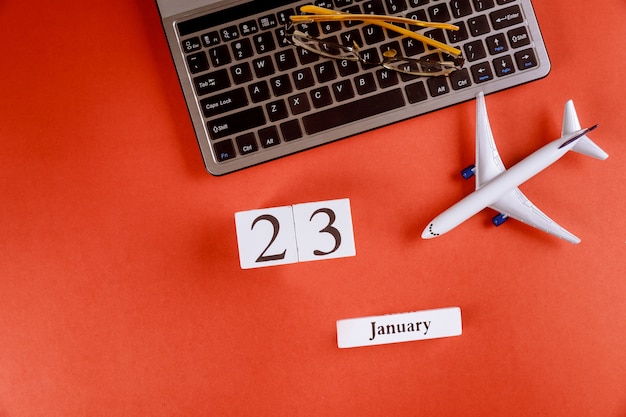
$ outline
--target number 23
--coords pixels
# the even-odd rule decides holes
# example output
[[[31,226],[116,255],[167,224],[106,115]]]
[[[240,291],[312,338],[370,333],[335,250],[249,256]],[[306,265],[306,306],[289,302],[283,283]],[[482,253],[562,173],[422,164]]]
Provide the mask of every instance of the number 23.
[[[261,221],[268,221],[272,225],[273,231],[272,236],[268,244],[260,255],[256,260],[257,263],[281,260],[285,258],[286,253],[286,249],[281,253],[267,255],[267,252],[275,241],[280,231],[280,221],[275,217],[269,214],[265,214],[255,218],[251,226],[251,230],[253,230],[256,224]],[[337,251],[341,245],[342,238],[339,230],[333,226],[336,220],[336,214],[332,209],[326,208],[320,208],[313,213],[309,219],[311,222],[315,216],[319,214],[326,214],[328,217],[328,224],[318,232],[321,233],[329,233],[333,238],[335,243],[333,248],[330,251],[326,252],[316,249],[312,252],[317,256],[322,256],[329,255]]]

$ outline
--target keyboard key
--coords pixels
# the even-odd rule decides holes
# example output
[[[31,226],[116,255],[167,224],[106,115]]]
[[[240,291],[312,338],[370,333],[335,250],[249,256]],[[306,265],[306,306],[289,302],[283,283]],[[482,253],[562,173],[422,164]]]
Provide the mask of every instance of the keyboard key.
[[[365,45],[361,36],[361,32],[357,29],[356,29],[344,32],[340,35],[340,44],[347,46],[352,47],[355,43],[360,46]]]
[[[291,9],[286,9],[288,10],[284,10],[277,13],[278,24],[281,25],[285,25],[289,23],[290,21],[289,17],[296,14],[295,10]]]
[[[434,97],[440,96],[446,94],[450,92],[450,88],[447,81],[447,77],[432,77],[427,79],[427,83],[430,94]]]
[[[328,34],[340,31],[342,29],[342,25],[341,22],[324,22],[320,24],[321,29],[324,34]]]
[[[506,56],[493,60],[493,64],[497,77],[501,77],[512,74],[516,71],[515,70],[511,56],[507,55]]]
[[[406,17],[410,19],[422,21],[428,21],[428,19],[426,11],[422,9],[408,13]],[[423,28],[419,26],[411,26],[407,29],[414,31],[418,31]],[[428,0],[426,0],[427,4]]]
[[[487,54],[483,45],[482,41],[476,40],[465,45],[464,48],[465,53],[464,55],[468,61],[472,62],[478,60],[485,58]]]
[[[254,53],[250,40],[246,38],[236,41],[231,44],[233,54],[236,60],[240,60],[251,57]]]
[[[446,31],[451,44],[457,44],[465,41],[469,39],[469,34],[465,22],[462,21],[453,23],[459,27],[459,31]]]
[[[451,19],[450,13],[445,3],[442,3],[428,8],[428,12],[431,22],[439,22],[441,23],[450,21]]]
[[[495,7],[494,2],[493,0],[473,0],[475,10],[478,12],[481,12],[488,9]]]
[[[376,71],[376,76],[380,87],[384,89],[397,85],[399,82],[398,72],[392,70],[384,69],[385,68]]]
[[[250,85],[248,88],[252,101],[252,102],[256,103],[267,100],[271,97],[270,90],[266,81],[261,81]]]
[[[194,37],[186,40],[182,42],[182,46],[183,52],[188,53],[202,49],[201,48],[200,40],[198,37]]]
[[[446,43],[444,32],[442,29],[434,29],[424,33],[425,35],[431,39],[438,41],[442,43]],[[432,47],[434,46],[427,45],[428,49],[431,50],[438,49],[434,47]]]
[[[486,38],[487,48],[491,55],[496,55],[500,53],[504,52],[508,50],[508,46],[506,40],[505,35],[501,33],[494,35]]]
[[[363,10],[365,14],[370,14],[385,15],[386,13],[382,0],[370,0],[363,3]]]
[[[202,42],[205,47],[208,47],[216,45],[220,43],[221,41],[220,37],[219,32],[215,31],[211,31],[211,32],[205,34],[201,36]]]
[[[238,88],[238,89],[219,94],[202,100],[200,103],[205,117],[207,118],[246,106],[248,103],[248,98],[244,88]]]
[[[476,84],[483,83],[489,81],[493,79],[493,74],[490,66],[488,62],[482,62],[471,67],[472,76]]]
[[[230,68],[231,75],[235,84],[241,84],[252,80],[253,78],[252,72],[249,63],[241,63],[243,64],[238,64]]]
[[[356,89],[359,95],[364,95],[376,91],[376,86],[375,82],[374,77],[371,73],[366,73],[358,76],[354,79]]]
[[[258,132],[259,136],[259,140],[263,148],[267,148],[278,145],[281,142],[279,137],[277,128],[275,126],[272,126],[262,129]]]
[[[363,39],[365,44],[369,45],[381,42],[385,40],[386,36],[384,31],[381,27],[373,25],[369,25],[363,28]],[[364,45],[359,45],[362,46]]]
[[[259,19],[259,23],[261,30],[265,30],[273,28],[277,26],[278,22],[276,16],[272,14],[263,17]]]
[[[333,61],[326,61],[319,64],[315,65],[314,70],[318,83],[323,83],[331,81],[337,78],[337,75]]]
[[[537,66],[538,62],[535,54],[533,49],[527,49],[522,51],[515,53],[515,57],[517,64],[518,68],[521,70],[529,69]]]
[[[495,11],[490,14],[491,21],[495,30],[498,30],[518,24],[523,22],[523,17],[519,6],[515,5],[501,10]]]
[[[454,90],[459,90],[471,86],[472,84],[470,77],[469,72],[467,68],[463,68],[463,69],[454,73],[450,75],[450,81],[451,85]]]
[[[231,140],[227,140],[214,144],[214,150],[217,160],[221,162],[231,159],[235,158],[236,156],[235,150],[233,144]]]
[[[426,100],[428,97],[423,81],[421,81],[414,83],[407,86],[405,88],[409,102],[412,104]]]
[[[207,124],[208,129],[212,139],[218,139],[226,137],[264,125],[266,123],[266,119],[262,107],[255,107],[209,121]]]
[[[306,93],[301,93],[294,96],[289,97],[289,103],[292,115],[297,115],[302,113],[307,112],[311,109],[310,103]]]
[[[277,65],[278,71],[286,71],[297,67],[297,63],[294,50],[291,48],[283,51],[278,52],[274,55]]]
[[[205,52],[199,52],[194,54],[187,56],[187,61],[189,69],[192,74],[198,73],[209,69],[209,64]]]
[[[280,96],[288,94],[292,92],[293,90],[290,79],[288,74],[283,74],[271,79],[270,83],[274,96]]]
[[[296,90],[299,90],[313,86],[315,82],[312,71],[308,68],[303,68],[292,73],[292,78],[294,82]]]
[[[316,0],[314,4],[318,7],[324,8],[331,9],[334,7],[332,3],[332,0]]]
[[[402,107],[406,104],[400,89],[395,89],[374,95],[352,102],[347,103],[311,114],[302,117],[305,130],[308,134],[314,134],[343,125],[350,123]]]
[[[355,74],[359,72],[359,65],[356,61],[344,60],[338,60],[337,63],[340,75],[344,77],[346,77]]]
[[[407,5],[406,0],[386,0],[387,8],[390,14],[397,14],[403,12],[407,10]]]
[[[490,32],[490,28],[487,17],[483,15],[481,15],[474,18],[468,19],[468,24],[469,32],[471,35],[476,37]]]
[[[411,38],[405,37],[402,40],[402,46],[406,57],[409,57],[421,54],[425,52],[425,48],[423,43]]]
[[[237,26],[232,25],[228,27],[221,30],[221,35],[223,42],[227,42],[238,39],[239,37],[239,32]]]
[[[301,65],[306,65],[317,61],[322,58],[317,54],[309,51],[303,48],[297,48],[297,54]]]
[[[210,48],[208,53],[211,60],[213,66],[217,67],[222,66],[228,64],[232,61],[230,53],[227,45],[221,45],[211,49]]]
[[[472,8],[469,0],[453,0],[450,5],[452,11],[452,15],[457,19],[472,14]]]
[[[303,136],[301,127],[298,120],[291,120],[281,124],[280,127],[283,138],[286,141],[290,141],[298,139]]]
[[[262,78],[266,77],[275,73],[275,69],[271,57],[265,56],[260,58],[253,60],[252,65],[255,72],[257,78]]]
[[[279,100],[266,104],[266,108],[270,121],[274,122],[285,118],[289,116],[284,100]]]
[[[507,35],[510,43],[513,48],[517,48],[531,44],[530,43],[530,38],[527,31],[527,27],[521,26],[523,27],[516,28],[508,31]]]
[[[248,36],[254,34],[255,34],[259,31],[259,27],[256,21],[252,20],[240,24],[239,27],[239,32],[240,32],[242,36]]]
[[[248,133],[243,135],[236,138],[237,146],[240,154],[243,155],[249,154],[258,151],[258,145],[256,141],[255,134],[253,133]]]
[[[254,43],[258,54],[263,54],[272,51],[276,49],[276,45],[273,36],[271,32],[265,32],[254,36]]]
[[[194,78],[194,83],[196,90],[197,95],[200,96],[216,92],[223,89],[230,87],[230,80],[228,73],[226,69],[220,70],[205,74]]]
[[[325,107],[333,103],[333,102],[329,87],[323,86],[322,87],[312,90],[310,94],[311,96],[311,101],[313,105],[316,109],[319,108]]]
[[[343,80],[332,85],[332,90],[335,97],[336,101],[341,102],[353,98],[355,94],[351,84],[350,80]]]

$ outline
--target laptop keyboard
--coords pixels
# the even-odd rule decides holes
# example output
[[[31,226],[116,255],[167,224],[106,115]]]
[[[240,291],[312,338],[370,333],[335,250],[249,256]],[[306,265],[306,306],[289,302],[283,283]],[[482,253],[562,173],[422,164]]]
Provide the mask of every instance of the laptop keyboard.
[[[453,23],[461,28],[458,32],[424,28],[420,33],[461,49],[465,60],[464,68],[447,77],[417,77],[351,61],[328,59],[285,42],[284,35],[289,16],[298,13],[299,7],[312,1],[276,1],[259,0],[230,9],[200,13],[174,22],[177,50],[172,48],[177,68],[206,168],[212,174],[221,175],[472,99],[478,91],[494,92],[544,77],[550,71],[550,64],[529,0],[318,0],[315,5],[353,13],[368,13],[399,16],[428,21]],[[382,51],[392,48],[409,57],[428,56],[439,53],[418,41],[403,37],[376,26],[351,22],[325,22],[298,26],[312,36],[345,44],[350,39],[357,39],[362,50],[382,57]]]

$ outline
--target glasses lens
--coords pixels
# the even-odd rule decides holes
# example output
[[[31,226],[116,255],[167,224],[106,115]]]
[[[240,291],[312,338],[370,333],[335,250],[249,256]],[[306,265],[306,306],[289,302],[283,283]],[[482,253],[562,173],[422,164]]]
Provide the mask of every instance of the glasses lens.
[[[336,59],[358,60],[359,59],[351,47],[347,47],[333,42],[317,39],[309,36],[297,30],[292,36],[293,41],[296,45],[304,48],[321,55]]]

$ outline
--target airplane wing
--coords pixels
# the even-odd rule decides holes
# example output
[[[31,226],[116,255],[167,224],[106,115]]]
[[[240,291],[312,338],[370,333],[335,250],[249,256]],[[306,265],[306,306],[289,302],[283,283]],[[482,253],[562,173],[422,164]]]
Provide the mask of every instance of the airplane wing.
[[[497,201],[489,207],[499,212],[524,223],[573,243],[579,243],[580,239],[563,228],[547,216],[540,210],[517,188],[515,188],[505,194]]]
[[[476,189],[478,189],[501,173],[506,170],[497,150],[490,126],[485,103],[484,95],[481,91],[476,98],[477,109],[476,120]]]

